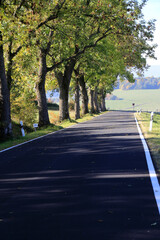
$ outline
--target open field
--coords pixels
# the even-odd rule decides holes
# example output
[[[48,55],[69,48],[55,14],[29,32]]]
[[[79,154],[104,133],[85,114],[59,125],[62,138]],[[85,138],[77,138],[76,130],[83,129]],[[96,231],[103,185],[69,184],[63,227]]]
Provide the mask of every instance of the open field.
[[[113,93],[114,96],[115,94],[118,98],[122,98],[124,100],[106,100],[106,107],[111,109],[112,110],[133,110],[132,103],[135,103],[135,110],[139,110],[141,109],[144,111],[153,111],[160,112],[160,89],[153,90],[149,90],[145,89],[147,90],[115,90]]]

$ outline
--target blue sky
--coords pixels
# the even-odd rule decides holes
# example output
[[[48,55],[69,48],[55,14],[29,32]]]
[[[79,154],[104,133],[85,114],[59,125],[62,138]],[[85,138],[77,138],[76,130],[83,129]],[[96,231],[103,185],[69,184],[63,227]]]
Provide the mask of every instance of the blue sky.
[[[148,0],[145,7],[144,6],[143,12],[145,20],[156,19],[156,30],[154,36],[154,43],[157,43],[159,46],[158,46],[156,50],[156,54],[157,60],[154,60],[148,59],[147,62],[149,65],[160,65],[160,44],[159,45],[160,40],[160,0]]]

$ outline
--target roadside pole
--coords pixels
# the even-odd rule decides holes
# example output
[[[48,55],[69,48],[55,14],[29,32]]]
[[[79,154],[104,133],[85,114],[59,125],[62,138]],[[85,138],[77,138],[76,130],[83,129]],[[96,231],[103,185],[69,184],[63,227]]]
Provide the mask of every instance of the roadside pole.
[[[21,132],[23,137],[25,136],[25,132],[23,126],[23,121],[20,121],[21,128]]]
[[[134,112],[135,103],[132,103],[133,110]]]
[[[154,112],[151,112],[151,116],[150,123],[149,131],[152,131],[153,122],[153,118]]]

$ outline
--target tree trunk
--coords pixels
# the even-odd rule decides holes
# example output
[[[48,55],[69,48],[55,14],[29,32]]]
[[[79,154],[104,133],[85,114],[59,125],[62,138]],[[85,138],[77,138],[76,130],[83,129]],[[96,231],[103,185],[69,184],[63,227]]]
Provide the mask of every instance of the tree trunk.
[[[60,92],[59,107],[60,117],[60,121],[62,121],[66,119],[70,119],[69,112],[68,104],[69,94],[69,89],[72,73],[73,72],[76,61],[77,60],[73,59],[66,64],[65,68],[64,73],[56,71],[55,70],[55,75],[58,81]]]
[[[98,94],[97,87],[95,87],[94,96],[94,102],[96,114],[97,113],[101,112],[99,111],[98,98]]]
[[[12,73],[13,59],[11,49],[12,51],[12,41],[10,41],[8,51],[8,66],[6,67],[8,67],[6,76],[7,78],[8,88],[10,92],[12,80]]]
[[[79,84],[78,79],[76,79],[75,94],[75,119],[79,119],[80,117],[80,99],[79,88]]]
[[[0,138],[2,139],[8,136],[11,136],[12,134],[11,116],[10,113],[10,99],[9,90],[7,85],[7,81],[5,71],[4,59],[3,50],[3,44],[0,44]],[[2,41],[2,35],[0,31],[0,41]]]
[[[61,84],[59,84],[60,94],[59,105],[60,117],[59,115],[60,121],[62,121],[66,119],[70,119],[69,112],[68,100],[69,98],[69,86],[70,82],[66,81],[63,78],[63,82],[62,80]]]
[[[82,75],[79,77],[80,88],[82,97],[82,113],[83,115],[89,113],[88,106],[88,96],[86,88],[86,86],[84,78],[84,74],[80,74]]]
[[[101,91],[101,111],[106,111],[106,107],[105,102],[106,91],[102,90]]]
[[[47,71],[46,62],[46,54],[44,50],[42,49],[41,48],[40,54],[39,71],[38,80],[36,84],[36,91],[38,104],[39,114],[39,126],[43,126],[48,125],[50,124],[48,112],[47,102],[46,98],[45,83]]]
[[[13,61],[13,59],[19,52],[22,48],[22,46],[19,46],[13,53],[12,49],[13,50],[12,40],[9,41],[8,51],[7,56],[8,54],[7,58],[8,56],[7,63],[8,61],[7,68],[7,72],[6,74],[8,86],[9,92],[11,89],[11,85],[13,80],[12,77]]]
[[[94,90],[90,89],[90,99],[91,109],[91,113],[95,113],[94,102]]]

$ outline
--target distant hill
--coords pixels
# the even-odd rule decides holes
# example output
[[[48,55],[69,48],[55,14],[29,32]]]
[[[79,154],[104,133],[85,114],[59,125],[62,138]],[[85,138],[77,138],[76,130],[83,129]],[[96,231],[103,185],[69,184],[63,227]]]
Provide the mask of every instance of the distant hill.
[[[133,83],[131,83],[127,80],[120,82],[122,81],[118,81],[116,86],[115,89],[127,90],[142,89],[160,89],[160,77],[156,78],[157,77],[146,77],[144,78],[136,78],[136,81]]]

